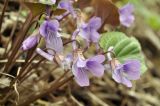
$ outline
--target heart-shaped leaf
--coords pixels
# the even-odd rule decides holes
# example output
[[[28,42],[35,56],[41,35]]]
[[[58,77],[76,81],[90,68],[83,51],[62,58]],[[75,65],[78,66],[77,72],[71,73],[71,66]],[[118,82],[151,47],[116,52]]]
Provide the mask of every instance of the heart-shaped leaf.
[[[34,17],[41,14],[46,11],[46,7],[47,5],[40,3],[24,2],[24,4],[31,12],[33,17]]]
[[[54,10],[53,9],[53,14],[56,15],[60,15],[66,12],[66,11],[67,10],[58,8]]]
[[[110,24],[111,25],[116,26],[120,24],[119,16],[119,12],[118,9],[115,4],[113,4],[111,0],[92,0],[92,4],[95,10],[95,16],[101,17],[102,21],[102,23]]]
[[[64,9],[57,8],[57,6],[55,5],[51,5],[39,3],[25,2],[24,3],[24,4],[31,12],[33,16],[34,17],[35,17],[45,12],[48,6],[51,6],[52,10],[54,15],[60,15],[66,12],[66,10]]]
[[[101,49],[102,47],[104,51],[107,51],[109,47],[113,46],[114,48],[114,52],[119,61],[122,63],[127,60],[130,59],[136,59],[140,61],[141,63],[141,73],[144,73],[146,70],[147,69],[145,63],[143,54],[141,52],[141,47],[139,42],[133,37],[127,37],[124,33],[120,32],[109,32],[102,34],[102,36],[99,42]]]
[[[119,17],[119,13],[118,9],[114,3],[113,4],[112,0],[78,0],[77,4],[76,2],[77,7],[81,8],[79,9],[84,9],[84,8],[89,6],[93,6],[94,10],[94,16],[100,17],[102,19],[102,23],[105,24],[109,24],[115,26],[119,25],[120,23]]]

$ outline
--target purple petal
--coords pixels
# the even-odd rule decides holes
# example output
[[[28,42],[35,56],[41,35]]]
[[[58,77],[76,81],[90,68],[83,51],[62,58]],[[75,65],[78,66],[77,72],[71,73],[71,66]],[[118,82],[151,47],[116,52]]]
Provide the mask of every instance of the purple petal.
[[[86,61],[81,59],[80,57],[77,61],[77,67],[81,67],[82,68],[86,66]]]
[[[85,70],[82,68],[78,68],[77,72],[78,70],[78,75],[76,76],[75,77],[76,82],[81,86],[83,87],[84,86],[89,86],[89,79],[87,75],[86,70]]]
[[[98,63],[103,63],[105,60],[105,56],[103,55],[97,55],[88,59],[90,61],[96,61]]]
[[[91,28],[92,29],[98,30],[101,26],[102,22],[101,23],[101,18],[97,17],[94,17],[90,19],[89,24],[89,25]]]
[[[53,62],[54,56],[51,55],[45,52],[39,48],[37,48],[36,51],[38,54],[42,56],[48,60]]]
[[[130,60],[126,61],[123,67],[123,70],[126,70],[123,72],[127,74],[127,78],[131,80],[136,80],[140,78],[140,70],[141,66],[139,61],[137,60]]]
[[[134,9],[133,5],[128,3],[128,4],[123,7],[120,9],[119,10],[120,16],[120,20],[121,24],[127,27],[130,27],[132,23],[133,23],[135,18],[134,17],[133,13]]]
[[[127,86],[128,87],[132,87],[132,84],[130,80],[124,76],[123,75],[123,71],[121,67],[123,66],[121,66],[119,67],[113,71],[112,76],[112,77],[116,82],[121,83]]]
[[[76,82],[81,86],[89,86],[89,78],[88,78],[86,70],[83,69],[85,68],[79,68],[77,67],[77,63],[74,63],[72,67],[72,72],[75,77]]]
[[[44,21],[41,25],[39,31],[40,29],[40,33],[43,37],[47,38],[48,36],[48,31],[51,31],[56,33],[58,31],[59,27],[59,22],[56,20],[50,20],[48,21]]]
[[[122,81],[122,77],[121,70],[119,69],[115,69],[112,73],[112,77],[116,82],[121,83]]]
[[[49,26],[47,26],[49,30],[56,31],[60,30],[59,29],[59,22],[56,20],[51,20],[47,22],[47,25]]]
[[[104,73],[104,66],[101,64],[95,61],[88,61],[86,67],[87,65],[87,68],[93,75],[97,77],[101,77]]]
[[[134,12],[134,5],[130,3],[127,4],[123,6],[123,7],[119,9],[119,12],[124,14],[129,13],[129,14],[133,12]]]
[[[132,87],[132,84],[130,80],[124,77],[122,77],[122,82],[120,82],[128,87]]]
[[[67,1],[63,0],[65,1],[61,1],[58,6],[58,8],[62,8],[67,10],[67,15],[68,13],[69,11],[75,19],[76,15],[76,14],[72,5],[72,2],[69,0]]]
[[[91,33],[90,38],[92,42],[97,43],[99,41],[100,35],[96,30],[92,30]]]
[[[130,27],[134,21],[135,20],[134,15],[130,14],[126,15],[120,15],[120,21],[123,26]]]
[[[43,37],[47,37],[47,29],[46,31],[47,25],[47,21],[44,21],[41,25],[39,29],[40,33]]]
[[[83,38],[88,41],[90,40],[90,31],[87,25],[88,24],[83,24],[80,29],[79,35]]]
[[[63,43],[61,37],[56,37],[58,36],[54,34],[56,33],[49,32],[49,35],[47,39],[46,40],[46,48],[49,48],[54,50],[58,53],[62,53],[63,51]],[[49,50],[47,51],[51,54],[53,54],[55,53],[51,50]]]

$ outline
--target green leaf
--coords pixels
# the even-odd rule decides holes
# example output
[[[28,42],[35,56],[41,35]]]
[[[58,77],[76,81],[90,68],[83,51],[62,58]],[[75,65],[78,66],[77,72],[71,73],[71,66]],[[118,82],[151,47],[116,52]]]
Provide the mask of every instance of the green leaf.
[[[136,59],[140,61],[141,63],[141,73],[144,73],[146,70],[147,69],[145,63],[143,54],[141,52],[141,48],[140,44],[137,39],[136,39],[133,37],[127,37],[124,33],[120,32],[106,32],[108,33],[103,33],[100,39],[99,43],[101,48],[103,48],[104,51],[107,51],[109,47],[113,46],[114,48],[114,52],[117,59],[118,57],[118,60],[122,63],[124,63],[126,60],[131,59]]]
[[[110,32],[106,33],[103,33],[99,43],[100,44],[100,48],[101,46],[106,52],[110,46],[115,46],[115,44],[116,44],[122,39],[125,37],[125,34],[124,34],[120,32]]]

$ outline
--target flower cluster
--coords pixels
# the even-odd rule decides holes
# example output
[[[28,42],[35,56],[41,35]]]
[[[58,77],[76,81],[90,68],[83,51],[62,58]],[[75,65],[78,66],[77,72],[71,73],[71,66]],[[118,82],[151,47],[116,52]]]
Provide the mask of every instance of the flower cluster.
[[[85,40],[86,42],[87,47],[89,48],[90,44],[93,43],[97,46],[100,38],[99,29],[101,28],[102,24],[101,18],[95,16],[93,17],[87,22],[84,21],[75,10],[73,7],[73,4],[74,0],[61,0],[58,5],[58,8],[64,9],[68,10],[60,16],[56,16],[52,19],[51,16],[45,16],[47,17],[40,26],[38,31],[37,31],[30,36],[23,42],[22,46],[22,50],[28,50],[36,46],[42,37],[45,41],[45,46],[47,51],[43,51],[42,49],[38,48],[36,50],[37,53],[53,63],[54,59],[58,62],[61,67],[66,70],[71,69],[77,83],[81,86],[89,86],[89,75],[87,74],[91,73],[95,76],[98,77],[102,77],[104,74],[105,67],[104,66],[106,58],[105,60],[105,55],[100,54],[100,53],[92,57],[86,58],[83,53],[84,51],[82,47],[76,46],[78,45],[77,36],[79,36]],[[131,80],[136,80],[140,78],[140,62],[137,60],[127,60],[123,63],[120,63],[119,60],[110,56],[109,51],[107,55],[110,67],[112,70],[112,77],[116,82],[121,83],[127,86],[127,87],[131,87],[132,85]],[[73,51],[72,53],[67,55],[68,56],[64,56],[64,45],[63,40],[61,34],[60,22],[58,22],[66,16],[66,15],[70,15],[74,18],[73,19],[77,20],[77,27],[75,31],[73,33],[71,39]],[[119,10],[120,16],[120,20],[121,24],[127,27],[128,27],[132,24],[134,20],[134,16],[132,14],[133,10],[133,6],[131,4],[127,4],[127,5],[123,7]],[[56,0],[51,0],[52,4],[56,4]]]

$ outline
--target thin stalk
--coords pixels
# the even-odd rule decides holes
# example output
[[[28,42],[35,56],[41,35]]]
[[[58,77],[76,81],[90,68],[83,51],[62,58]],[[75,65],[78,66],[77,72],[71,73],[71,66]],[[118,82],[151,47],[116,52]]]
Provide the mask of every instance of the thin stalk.
[[[58,65],[56,66],[43,76],[41,77],[37,80],[35,81],[38,82],[39,82],[39,81],[44,79],[48,77],[49,76],[51,72],[55,71],[58,67]]]
[[[38,55],[36,53],[35,56],[32,57],[29,62],[28,62],[23,66],[25,67],[22,67],[19,74],[15,79],[15,80],[19,79],[22,74],[26,72],[24,71],[28,68],[26,67],[29,67],[33,61]],[[14,82],[14,81],[13,80],[13,82]]]
[[[8,0],[5,0],[3,10],[2,9],[2,14],[0,20],[0,34],[1,32],[2,24],[5,12],[8,5]]]
[[[16,21],[12,29],[11,33],[9,37],[9,39],[6,45],[5,51],[3,55],[5,58],[7,55],[7,51],[9,44],[12,39],[16,29],[18,23],[19,17],[21,11],[21,7],[20,7]],[[8,52],[9,54],[9,51]]]
[[[15,63],[15,62],[14,58],[17,53],[17,52],[19,49],[28,31],[30,27],[30,25],[33,19],[31,12],[30,14],[26,20],[24,24],[24,26],[18,36],[17,41],[14,46],[12,50],[12,52],[8,59],[9,60],[6,64],[4,69],[5,70],[3,71],[8,73],[12,67],[11,66],[13,65],[10,65]]]
[[[34,67],[38,67],[39,65],[39,63],[40,65],[43,60],[44,62],[44,58],[42,59],[36,64],[34,66],[29,68],[26,72],[27,73],[25,73],[20,77],[23,79],[20,79],[20,83],[21,83],[34,73],[36,72],[36,70],[32,72],[31,71]],[[28,73],[29,72],[31,73]]]

